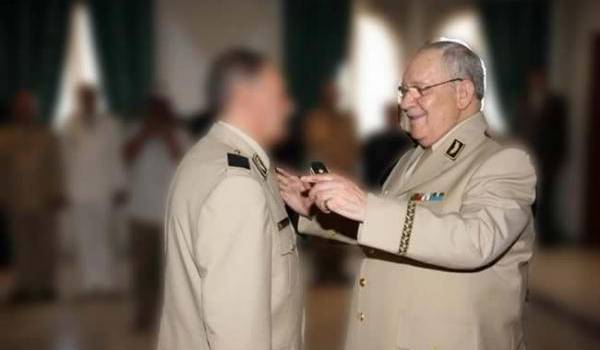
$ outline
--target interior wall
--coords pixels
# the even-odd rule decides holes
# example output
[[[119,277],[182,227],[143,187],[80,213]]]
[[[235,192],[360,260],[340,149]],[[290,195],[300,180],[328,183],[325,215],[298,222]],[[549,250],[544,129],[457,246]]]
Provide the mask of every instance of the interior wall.
[[[156,0],[156,23],[157,85],[155,89],[172,98],[175,107],[180,114],[189,115],[204,107],[205,102],[204,91],[204,83],[208,67],[213,58],[223,50],[233,46],[248,46],[260,50],[279,62],[281,61],[281,21],[280,0],[243,1],[233,0],[206,0],[200,1],[178,0]]]
[[[555,0],[553,36],[554,36],[551,58],[551,77],[554,88],[565,93],[569,97],[570,133],[570,161],[566,169],[562,188],[563,192],[563,205],[560,212],[567,214],[562,222],[566,229],[573,234],[573,238],[580,238],[583,229],[585,199],[585,175],[587,171],[587,162],[588,156],[586,147],[588,142],[586,129],[590,111],[589,93],[591,69],[591,48],[593,36],[600,34],[600,2],[593,0],[579,0],[574,2],[567,0]]]

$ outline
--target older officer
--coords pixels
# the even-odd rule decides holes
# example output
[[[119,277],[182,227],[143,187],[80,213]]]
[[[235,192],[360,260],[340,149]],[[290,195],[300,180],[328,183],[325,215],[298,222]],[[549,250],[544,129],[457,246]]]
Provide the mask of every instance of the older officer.
[[[530,158],[523,150],[499,145],[486,134],[487,125],[480,111],[484,90],[483,66],[480,59],[468,47],[452,42],[436,42],[425,45],[410,62],[400,89],[402,96],[401,107],[408,119],[410,132],[419,145],[401,158],[383,186],[381,194],[367,193],[350,181],[335,174],[305,177],[302,182],[287,173],[280,176],[283,198],[303,216],[300,220],[300,230],[353,242],[362,246],[366,256],[362,264],[355,289],[347,339],[347,349],[524,349],[523,319],[528,263],[531,257],[534,234],[530,206],[534,200],[536,177]],[[358,222],[358,230],[349,238],[325,225],[319,215],[310,217],[309,208],[313,203],[324,212],[333,212]],[[310,187],[306,182],[313,184],[306,198],[299,194]]]
[[[214,65],[209,84],[210,98],[220,117],[209,133],[192,148],[180,165],[171,188],[166,217],[166,274],[164,303],[159,340],[159,349],[170,350],[185,349],[228,350],[239,349],[268,350],[299,349],[301,345],[302,299],[294,231],[286,213],[266,151],[284,137],[287,118],[291,108],[284,87],[284,83],[276,67],[261,55],[244,49],[234,49],[221,56]]]

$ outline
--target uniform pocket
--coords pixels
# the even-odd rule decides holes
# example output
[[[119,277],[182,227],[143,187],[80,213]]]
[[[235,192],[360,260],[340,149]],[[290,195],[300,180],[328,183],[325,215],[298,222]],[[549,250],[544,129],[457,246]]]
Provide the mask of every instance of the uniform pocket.
[[[296,240],[295,233],[290,222],[289,218],[285,217],[287,218],[280,220],[277,224],[277,228],[278,232],[277,234],[278,248],[281,255],[291,254],[296,252]]]
[[[287,292],[290,293],[296,288],[299,282],[299,267],[298,269],[299,260],[296,245],[296,237],[295,232],[288,218],[287,217],[277,222],[276,227],[276,236],[277,252],[279,256],[275,259],[280,261],[282,269],[286,275],[282,277],[287,285]]]

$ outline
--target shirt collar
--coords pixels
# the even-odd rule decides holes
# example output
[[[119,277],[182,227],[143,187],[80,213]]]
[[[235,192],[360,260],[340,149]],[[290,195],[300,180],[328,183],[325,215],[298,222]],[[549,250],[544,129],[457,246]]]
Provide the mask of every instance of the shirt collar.
[[[265,150],[253,139],[247,134],[240,129],[226,122],[222,121],[218,121],[218,124],[224,127],[232,132],[241,138],[245,142],[249,145],[252,150],[259,156],[265,165],[267,169],[270,167],[270,160]]]
[[[481,115],[481,111],[476,113],[468,117],[456,125],[447,132],[438,140],[431,146],[431,149],[434,153],[444,142],[444,141],[458,129],[462,126],[478,116]]]

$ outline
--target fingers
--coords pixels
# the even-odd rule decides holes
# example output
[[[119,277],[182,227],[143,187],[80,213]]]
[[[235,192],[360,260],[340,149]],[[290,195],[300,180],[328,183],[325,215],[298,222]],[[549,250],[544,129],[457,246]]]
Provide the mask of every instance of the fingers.
[[[300,178],[303,182],[310,183],[318,183],[327,181],[331,181],[337,178],[338,177],[332,174],[322,174],[320,175],[309,175],[303,176]]]
[[[322,196],[322,192],[341,188],[343,185],[338,182],[330,181],[328,182],[324,182],[313,185],[309,192],[308,196],[314,201],[317,197]]]
[[[277,174],[277,178],[279,183],[285,185],[285,186],[289,186],[292,184],[293,180],[290,178],[281,174]]]
[[[281,174],[277,174],[278,184],[279,182],[280,189],[286,189],[292,191],[300,192],[304,192],[310,189],[310,185],[299,180],[299,178],[294,176],[290,177]]]
[[[280,167],[276,167],[276,172],[287,177],[296,177],[298,176],[294,174],[290,171],[286,170],[285,169]]]
[[[323,190],[318,193],[319,194],[314,197],[309,197],[314,203],[318,208],[327,213],[330,212],[330,204],[335,198],[336,194],[336,190],[328,189],[330,190]]]

